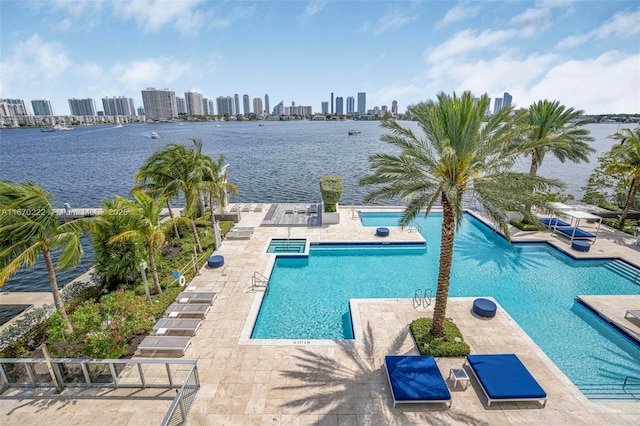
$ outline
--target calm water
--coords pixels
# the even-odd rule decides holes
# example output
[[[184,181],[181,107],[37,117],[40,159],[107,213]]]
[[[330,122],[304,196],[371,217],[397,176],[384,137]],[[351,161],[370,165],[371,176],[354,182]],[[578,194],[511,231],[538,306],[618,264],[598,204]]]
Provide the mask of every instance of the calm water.
[[[493,296],[510,315],[578,387],[621,385],[626,375],[640,376],[640,348],[599,324],[592,314],[573,300],[578,295],[603,294],[640,294],[640,286],[611,268],[621,265],[619,261],[576,261],[543,244],[511,245],[473,218],[467,216],[456,238],[449,296],[456,297]],[[356,249],[352,246],[328,248],[313,245],[308,259],[278,258],[270,278],[269,291],[265,296],[253,333],[252,338],[314,339],[340,339],[352,337],[348,299],[357,298],[412,298],[416,289],[436,289],[442,215],[434,214],[417,221],[427,242],[427,249]],[[363,214],[363,226],[396,226],[400,215],[391,213]]]
[[[52,192],[57,208],[68,202],[73,207],[97,207],[102,199],[116,195],[126,196],[132,186],[134,172],[158,147],[170,142],[187,142],[190,137],[202,138],[205,153],[215,158],[222,153],[229,164],[228,177],[238,188],[237,202],[312,202],[320,200],[319,175],[340,174],[344,182],[343,205],[361,204],[368,189],[357,185],[358,180],[370,172],[368,156],[377,152],[388,152],[391,148],[378,140],[383,131],[377,122],[344,121],[340,122],[297,121],[293,122],[264,122],[264,127],[252,122],[207,123],[132,124],[117,128],[110,126],[79,127],[73,130],[44,133],[36,129],[3,129],[0,133],[0,178],[18,181],[29,179],[39,182]],[[580,187],[585,185],[595,163],[595,154],[591,164],[565,165],[559,166],[553,157],[546,158],[539,173],[563,179],[568,185],[567,192],[580,196]],[[9,291],[47,291],[48,282],[42,268],[13,277],[3,288]],[[605,138],[618,130],[618,124],[599,124],[588,126],[596,140],[593,145],[599,152],[609,149],[614,141]],[[64,282],[86,270],[91,261],[88,255],[82,265],[70,274],[61,275],[60,282]],[[361,131],[359,136],[347,136],[349,130]],[[160,139],[150,139],[151,131],[159,133]],[[402,122],[405,126],[417,129],[416,123]],[[528,166],[525,159],[520,169],[527,170]]]

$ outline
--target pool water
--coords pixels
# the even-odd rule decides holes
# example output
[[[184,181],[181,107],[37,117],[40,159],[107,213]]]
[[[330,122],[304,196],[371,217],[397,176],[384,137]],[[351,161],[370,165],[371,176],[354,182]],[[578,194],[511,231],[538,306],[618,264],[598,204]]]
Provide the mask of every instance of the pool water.
[[[267,253],[304,253],[306,246],[306,239],[272,239],[267,249]]]
[[[640,376],[640,348],[607,325],[575,301],[576,295],[640,294],[640,284],[632,281],[629,266],[616,260],[574,260],[545,244],[510,244],[472,216],[467,215],[456,236],[449,297],[492,296],[573,382],[587,394],[590,389],[601,393],[608,388],[620,388],[625,376]],[[379,245],[365,248],[355,245],[312,245],[308,258],[278,258],[271,273],[269,290],[265,296],[251,338],[276,339],[353,339],[349,308],[349,298],[412,298],[416,290],[436,287],[442,215],[432,214],[427,219],[421,218],[417,222],[427,242],[427,248]],[[397,226],[398,213],[375,213],[362,215],[363,226]]]

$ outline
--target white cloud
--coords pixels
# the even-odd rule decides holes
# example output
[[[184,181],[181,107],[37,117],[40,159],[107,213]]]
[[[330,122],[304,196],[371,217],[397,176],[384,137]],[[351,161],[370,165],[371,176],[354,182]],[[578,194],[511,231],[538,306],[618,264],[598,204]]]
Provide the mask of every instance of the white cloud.
[[[519,29],[523,35],[532,35],[551,26],[554,20],[551,10],[547,8],[529,8],[522,13],[512,18],[508,23],[511,26]]]
[[[188,0],[174,1],[152,0],[144,0],[146,1],[122,2],[113,2],[114,13],[118,16],[126,20],[133,19],[145,33],[157,32],[165,26],[173,26],[184,35],[194,35],[205,23],[205,15],[196,9],[202,0]]]
[[[319,12],[326,6],[327,2],[323,0],[312,0],[306,7],[304,12],[304,16],[313,16]]]
[[[640,34],[640,9],[630,12],[620,12],[616,14],[611,18],[592,31],[567,37],[556,44],[555,49],[567,49],[575,47],[584,43],[593,38],[600,39],[616,36],[618,37],[627,38]]]
[[[375,33],[381,33],[393,29],[401,27],[417,20],[417,15],[411,11],[405,10],[402,11],[398,10],[392,10],[378,20],[378,25]]]
[[[486,48],[501,49],[502,43],[516,36],[517,30],[485,30],[479,33],[473,30],[467,29],[454,34],[455,35],[436,47],[429,49],[427,53],[427,60],[432,63],[438,63],[447,59]]]
[[[472,6],[468,3],[462,3],[455,6],[449,10],[441,20],[436,23],[436,28],[440,28],[454,22],[470,18],[477,16],[480,10],[480,6]]]

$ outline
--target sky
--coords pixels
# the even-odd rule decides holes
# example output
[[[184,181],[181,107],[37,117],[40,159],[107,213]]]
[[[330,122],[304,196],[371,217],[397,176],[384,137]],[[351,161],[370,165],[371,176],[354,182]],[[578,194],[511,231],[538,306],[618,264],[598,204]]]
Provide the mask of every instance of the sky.
[[[555,100],[588,114],[640,113],[640,3],[636,1],[552,1],[313,1],[92,0],[78,1],[36,0],[26,1],[0,0],[0,98],[22,98],[32,113],[31,99],[53,99],[57,114],[69,114],[68,98],[93,98],[99,111],[105,96],[133,97],[136,107],[142,105],[141,91],[148,87],[173,89],[180,98],[188,91],[196,91],[208,98],[248,94],[251,99],[269,94],[271,109],[278,103],[312,106],[314,112],[320,112],[321,102],[330,100],[331,93],[344,98],[367,92],[367,109],[397,103],[402,113],[409,105],[435,98],[438,92],[460,93],[466,90],[496,98],[510,92],[517,107],[526,107],[541,99]]]

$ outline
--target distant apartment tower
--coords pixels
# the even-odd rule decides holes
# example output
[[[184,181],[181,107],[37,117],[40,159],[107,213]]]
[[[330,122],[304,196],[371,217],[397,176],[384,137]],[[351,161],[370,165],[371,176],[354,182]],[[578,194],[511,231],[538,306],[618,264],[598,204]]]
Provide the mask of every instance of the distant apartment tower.
[[[24,100],[20,99],[0,99],[0,102],[7,104],[7,110],[11,112],[13,116],[25,116],[29,115],[28,111],[24,102]]]
[[[217,98],[216,97],[216,102],[218,113],[218,115],[223,116],[228,116],[235,115],[234,101],[232,96],[222,96]]]
[[[335,102],[335,110],[336,114],[341,115],[345,114],[344,113],[344,102],[343,97],[336,97]]]
[[[135,115],[135,107],[132,98],[128,98],[124,96],[112,97],[102,97],[103,112],[105,116],[131,116]]]
[[[354,97],[350,96],[351,97],[347,97],[346,102],[346,112],[349,116],[349,114],[353,114],[355,111],[355,102]]]
[[[498,113],[498,112],[502,107],[502,103],[503,99],[501,98],[496,98],[494,102],[494,114]]]
[[[79,99],[73,98],[68,100],[71,115],[78,116],[97,116],[97,112],[94,99],[89,98],[83,99]]]
[[[270,110],[269,95],[267,94],[265,94],[265,111],[268,116]]]
[[[261,98],[254,98],[253,101],[253,110],[256,115],[262,115],[263,111],[263,102]]]
[[[283,101],[282,101],[276,105],[273,110],[273,115],[276,116],[284,115],[284,108]]]
[[[238,94],[234,94],[234,99],[235,115],[240,115],[240,99]]]
[[[176,96],[176,101],[177,111],[179,115],[185,115],[187,114],[187,110],[185,98],[183,98]]]
[[[214,101],[209,99],[208,102],[208,114],[211,115],[215,115],[214,102]]]
[[[209,101],[208,99],[203,97],[202,102],[202,109],[203,115],[212,115],[209,110]]]
[[[202,93],[187,91],[189,92],[185,92],[185,100],[187,112],[188,115],[204,115],[202,106],[203,98]]]
[[[331,111],[332,116],[334,113],[334,94],[335,93],[331,92],[331,100],[330,98],[331,105],[330,107]]]
[[[144,107],[141,106],[137,108],[137,112],[138,116],[144,116],[145,114]]]
[[[245,116],[250,114],[250,99],[248,94],[244,94],[243,97],[243,115],[245,115]]]
[[[56,113],[53,101],[46,99],[40,99],[36,100],[32,100],[31,102],[34,113],[37,116],[41,116],[56,115]]]
[[[328,101],[325,101],[321,102],[321,113],[326,115],[327,114],[329,113],[329,103]]]
[[[491,99],[489,96],[487,99],[487,107],[485,113],[486,116],[490,116],[491,114]]]
[[[175,92],[169,88],[162,89],[148,88],[142,91],[143,104],[147,119],[154,120],[166,120],[174,118],[178,116]]]
[[[512,97],[508,92],[504,92],[503,96],[502,105],[503,107],[507,107],[511,106],[512,102]]]
[[[365,114],[366,110],[366,92],[359,92],[357,96],[358,96],[357,113],[361,115]]]
[[[399,114],[398,113],[398,104],[396,100],[393,100],[392,102],[391,113],[395,115]]]

